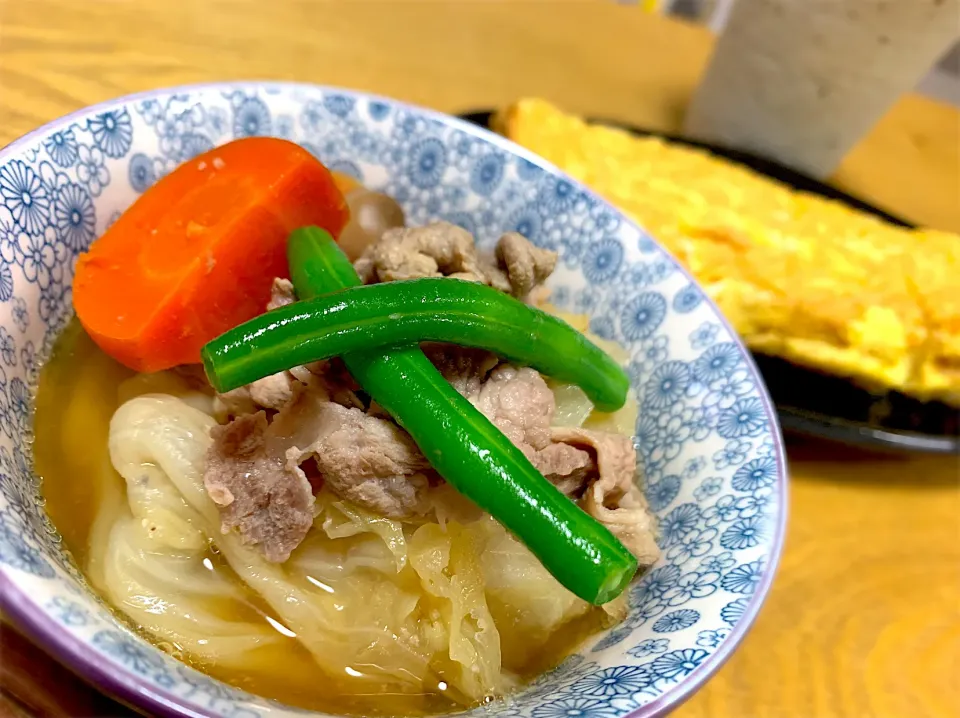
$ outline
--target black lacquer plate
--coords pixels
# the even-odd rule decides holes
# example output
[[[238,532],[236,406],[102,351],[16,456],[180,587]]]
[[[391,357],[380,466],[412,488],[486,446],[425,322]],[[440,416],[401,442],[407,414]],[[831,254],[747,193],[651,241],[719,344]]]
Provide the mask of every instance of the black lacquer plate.
[[[960,454],[960,411],[939,402],[923,402],[896,392],[879,395],[868,391],[845,379],[794,365],[780,358],[755,353],[754,357],[776,405],[783,430],[788,433],[808,435],[843,443],[891,450]],[[655,135],[679,144],[699,148],[742,165],[797,189],[832,199],[900,226],[911,227],[910,223],[877,208],[836,188],[770,160],[750,153],[672,135],[650,131],[606,120],[593,120],[640,135]],[[461,114],[460,118],[488,128],[492,113],[487,110]]]

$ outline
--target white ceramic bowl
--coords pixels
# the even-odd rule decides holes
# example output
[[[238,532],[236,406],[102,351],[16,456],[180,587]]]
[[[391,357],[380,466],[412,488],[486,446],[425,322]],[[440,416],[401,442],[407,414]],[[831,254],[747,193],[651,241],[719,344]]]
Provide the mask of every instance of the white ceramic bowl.
[[[511,229],[561,253],[560,267],[549,283],[556,306],[590,316],[592,332],[620,343],[631,353],[630,374],[642,408],[636,432],[650,503],[660,518],[663,559],[631,588],[629,620],[591,641],[558,668],[497,709],[498,714],[539,718],[649,716],[663,713],[696,689],[728,656],[751,624],[769,587],[781,548],[786,514],[786,471],[780,435],[768,396],[748,355],[702,290],[649,236],[613,207],[532,154],[495,135],[448,116],[356,92],[307,85],[246,83],[176,88],[140,94],[84,109],[28,134],[0,152],[0,570],[1,607],[55,657],[109,693],[156,714],[248,718],[304,713],[235,689],[188,668],[127,630],[97,601],[64,550],[43,509],[30,454],[31,392],[40,364],[71,314],[71,281],[75,258],[151,183],[183,161],[215,145],[244,135],[274,135],[299,141],[329,165],[397,198],[413,224],[439,218],[461,224],[486,244]]]

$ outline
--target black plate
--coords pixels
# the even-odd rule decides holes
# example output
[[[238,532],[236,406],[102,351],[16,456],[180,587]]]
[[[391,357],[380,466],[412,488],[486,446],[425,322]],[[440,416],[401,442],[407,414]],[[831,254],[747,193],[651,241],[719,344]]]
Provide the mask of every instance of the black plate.
[[[777,408],[782,428],[787,432],[818,437],[849,444],[864,445],[893,450],[960,454],[960,411],[939,402],[922,402],[897,392],[879,395],[866,391],[845,379],[794,365],[779,358],[754,353],[754,357]],[[912,227],[910,223],[877,208],[838,189],[770,160],[742,151],[604,120],[593,120],[640,135],[655,135],[682,145],[696,147],[740,164],[797,189],[835,200],[899,226]],[[485,111],[460,114],[461,118],[488,128],[492,113]]]

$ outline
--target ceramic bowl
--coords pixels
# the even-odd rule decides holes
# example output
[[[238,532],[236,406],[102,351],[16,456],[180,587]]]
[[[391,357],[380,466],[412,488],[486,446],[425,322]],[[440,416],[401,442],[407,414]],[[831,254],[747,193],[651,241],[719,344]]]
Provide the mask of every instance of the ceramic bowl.
[[[241,83],[176,88],[140,94],[84,109],[32,132],[0,152],[0,594],[3,611],[55,657],[106,692],[157,715],[252,717],[303,714],[211,679],[163,653],[119,623],[85,583],[44,511],[40,487],[31,467],[31,400],[40,365],[71,314],[71,279],[76,257],[158,178],[202,151],[239,136],[274,135],[300,142],[326,164],[398,199],[412,224],[442,218],[467,228],[486,245],[513,229],[560,254],[559,267],[549,284],[554,305],[589,317],[593,333],[620,343],[630,353],[629,373],[642,408],[635,434],[650,504],[659,517],[663,559],[630,588],[628,621],[593,639],[554,670],[496,708],[498,714],[540,718],[650,716],[663,713],[688,696],[719,667],[748,630],[771,583],[783,539],[786,510],[786,470],[780,434],[769,398],[747,353],[704,292],[651,237],[613,207],[532,154],[495,135],[454,118],[387,99],[340,89],[295,84]]]

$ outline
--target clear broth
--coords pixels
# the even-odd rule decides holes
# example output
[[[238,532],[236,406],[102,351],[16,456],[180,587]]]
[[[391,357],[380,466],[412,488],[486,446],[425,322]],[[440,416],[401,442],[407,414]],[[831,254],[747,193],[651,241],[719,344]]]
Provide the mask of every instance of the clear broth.
[[[75,321],[64,333],[41,373],[36,400],[34,459],[48,513],[80,568],[90,577],[98,570],[90,546],[99,514],[126,501],[125,483],[109,462],[108,439],[110,419],[120,404],[119,385],[136,375],[101,352]],[[133,626],[159,647],[209,675],[244,690],[302,708],[335,714],[417,715],[442,713],[464,708],[440,693],[359,695],[346,685],[320,674],[309,653],[296,639],[287,637],[261,649],[243,670],[195,660],[175,645],[157,641],[138,626]],[[588,636],[602,629],[608,617],[598,608],[569,623],[554,636],[521,679],[527,679],[557,664],[570,650]],[[265,622],[275,629],[282,624],[258,596],[245,587],[212,549],[208,556],[212,568],[244,588],[250,600],[233,615],[224,615],[225,619]],[[129,625],[121,610],[116,614]]]

